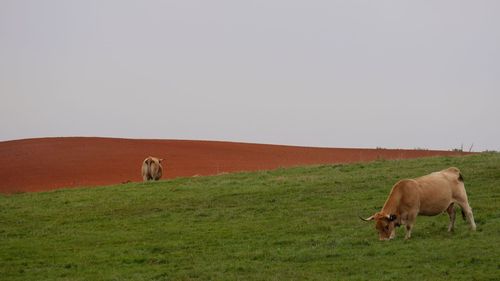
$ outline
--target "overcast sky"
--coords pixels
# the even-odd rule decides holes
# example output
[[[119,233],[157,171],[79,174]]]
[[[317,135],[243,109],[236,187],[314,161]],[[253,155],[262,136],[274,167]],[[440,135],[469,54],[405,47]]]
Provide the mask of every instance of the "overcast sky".
[[[142,138],[222,140],[312,146],[452,149],[474,145],[473,151],[500,150],[500,1],[292,1],[288,0],[216,1],[138,1],[0,0],[0,140],[53,136],[94,136]]]

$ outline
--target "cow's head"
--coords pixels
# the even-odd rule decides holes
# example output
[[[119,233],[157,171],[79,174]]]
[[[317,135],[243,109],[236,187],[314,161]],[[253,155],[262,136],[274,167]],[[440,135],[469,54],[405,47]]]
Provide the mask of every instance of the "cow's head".
[[[379,233],[379,239],[382,240],[389,240],[394,238],[395,236],[395,232],[396,222],[397,216],[393,214],[387,214],[382,212],[378,212],[376,213],[370,217],[365,219],[361,217],[360,218],[365,221],[369,221],[374,220],[376,221],[375,227]]]

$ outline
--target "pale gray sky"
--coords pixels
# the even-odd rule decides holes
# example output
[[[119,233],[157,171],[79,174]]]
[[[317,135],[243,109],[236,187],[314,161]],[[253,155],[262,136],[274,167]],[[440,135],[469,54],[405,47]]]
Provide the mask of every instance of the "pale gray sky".
[[[474,144],[474,150],[500,150],[500,1],[292,1],[288,0],[216,1],[138,1],[0,0],[0,140],[53,136],[107,136],[112,137],[223,140],[312,146],[453,149]]]

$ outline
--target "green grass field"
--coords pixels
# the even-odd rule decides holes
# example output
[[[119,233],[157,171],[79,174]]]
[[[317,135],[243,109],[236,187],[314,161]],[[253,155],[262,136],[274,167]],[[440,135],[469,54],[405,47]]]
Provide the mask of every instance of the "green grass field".
[[[398,280],[500,280],[500,153],[487,153],[463,157],[444,157],[395,161],[382,160],[364,164],[314,166],[259,172],[230,174],[210,177],[185,178],[151,183],[133,183],[106,187],[60,190],[52,192],[0,195],[0,280]],[[462,171],[478,228],[476,232],[470,232],[465,222],[458,216],[454,233],[447,233],[448,216],[418,217],[411,240],[404,240],[404,228],[398,229],[396,239],[388,242],[379,242],[373,223],[362,222],[357,215],[368,216],[381,208],[393,184],[400,179],[422,175],[451,166],[458,166]]]

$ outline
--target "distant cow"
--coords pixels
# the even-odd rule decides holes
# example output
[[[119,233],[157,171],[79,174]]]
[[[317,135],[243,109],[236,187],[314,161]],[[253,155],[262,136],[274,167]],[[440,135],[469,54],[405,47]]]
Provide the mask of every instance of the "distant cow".
[[[163,169],[161,164],[163,160],[164,159],[161,159],[149,156],[143,161],[142,168],[142,176],[144,181],[157,180],[161,179]]]
[[[468,203],[467,195],[464,185],[463,178],[458,168],[452,167],[447,169],[414,179],[407,179],[397,182],[393,187],[390,194],[381,211],[376,213],[367,219],[361,218],[366,221],[375,220],[380,240],[387,240],[395,237],[395,226],[406,225],[406,232],[405,239],[410,239],[412,228],[415,222],[417,215],[434,216],[446,211],[448,213],[450,220],[448,231],[452,231],[455,223],[455,214],[454,203],[456,203],[462,208],[462,218],[466,218],[471,230],[475,230],[476,226],[471,208]]]

